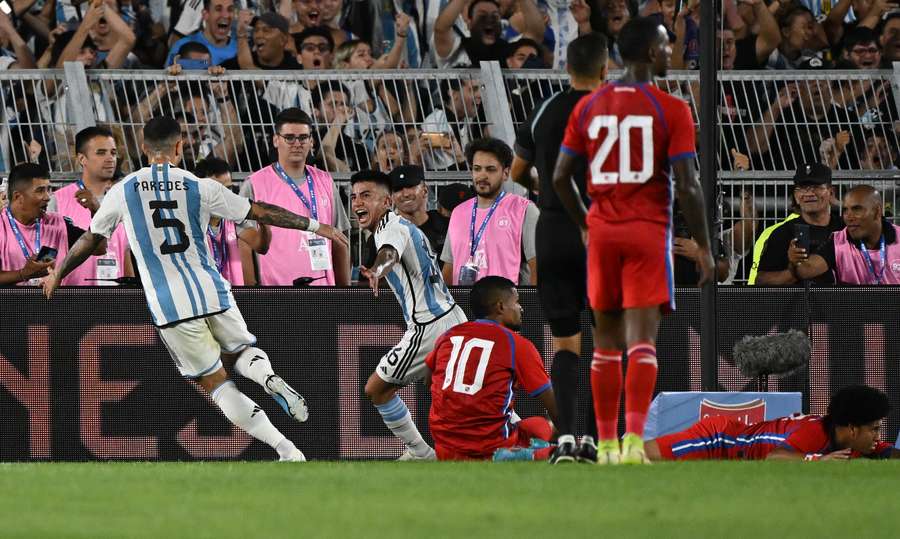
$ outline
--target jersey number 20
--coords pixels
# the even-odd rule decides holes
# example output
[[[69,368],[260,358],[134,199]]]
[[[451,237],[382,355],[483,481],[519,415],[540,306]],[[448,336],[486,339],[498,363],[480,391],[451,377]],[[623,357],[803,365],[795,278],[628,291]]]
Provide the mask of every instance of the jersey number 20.
[[[164,217],[162,213],[163,209],[175,210],[178,206],[178,202],[174,200],[168,201],[154,200],[149,202],[149,208],[153,210],[152,217],[153,224],[155,228],[160,229],[171,228],[175,229],[176,243],[171,243],[167,238],[160,246],[160,252],[165,255],[172,254],[181,253],[187,250],[190,244],[183,222],[177,219]]]
[[[446,389],[452,385],[453,392],[473,395],[482,389],[486,372],[494,342],[484,339],[474,338],[467,340],[462,336],[454,336],[449,338],[453,346],[441,389]],[[473,381],[467,385],[464,381],[465,373],[470,355],[476,348],[481,350]]]
[[[593,184],[603,184],[632,183],[639,184],[647,182],[652,176],[654,155],[653,148],[653,116],[628,115],[620,123],[616,116],[608,115],[600,115],[594,117],[588,127],[588,135],[592,141],[597,139],[601,129],[606,129],[606,135],[597,149],[594,157],[590,164],[591,180]],[[641,129],[641,154],[642,169],[638,171],[632,170],[631,155],[631,128]],[[617,140],[618,142],[618,154],[619,172],[602,172],[603,166]]]

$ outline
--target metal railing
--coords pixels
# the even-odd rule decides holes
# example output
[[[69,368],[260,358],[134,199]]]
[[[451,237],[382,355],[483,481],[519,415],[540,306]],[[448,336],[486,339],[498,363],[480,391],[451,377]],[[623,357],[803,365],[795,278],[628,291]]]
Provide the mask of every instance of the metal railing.
[[[78,174],[73,134],[89,125],[104,124],[113,128],[125,173],[141,167],[141,127],[153,114],[173,114],[184,124],[186,169],[208,154],[227,159],[238,181],[272,161],[274,118],[281,109],[297,106],[313,119],[314,161],[343,184],[354,171],[370,168],[386,171],[403,162],[423,165],[431,182],[470,181],[463,152],[466,142],[487,133],[513,143],[516,130],[541,100],[568,87],[568,76],[563,72],[536,70],[500,70],[496,63],[483,63],[480,69],[455,70],[327,71],[237,71],[218,76],[192,70],[173,76],[157,71],[84,70],[80,64],[69,62],[64,70],[25,70],[0,72],[0,151],[0,173],[13,163],[35,158],[50,169],[54,180],[72,179]],[[797,165],[807,161],[826,161],[834,170],[837,198],[848,185],[865,180],[883,190],[887,210],[891,216],[897,206],[898,159],[900,151],[900,62],[893,71],[720,71],[719,164],[720,233],[754,222],[756,231],[786,215],[793,199],[791,178]],[[699,79],[696,71],[678,71],[656,82],[663,90],[686,99],[697,119]],[[735,170],[731,149],[748,156],[749,169]],[[751,251],[752,233],[736,251]]]

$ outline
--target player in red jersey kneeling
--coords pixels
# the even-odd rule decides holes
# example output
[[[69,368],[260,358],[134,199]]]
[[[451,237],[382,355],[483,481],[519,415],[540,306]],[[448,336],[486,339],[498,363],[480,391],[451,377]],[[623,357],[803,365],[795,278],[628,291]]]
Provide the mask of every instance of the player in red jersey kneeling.
[[[517,454],[544,461],[551,451],[549,444],[532,443],[532,439],[547,441],[553,439],[553,425],[544,417],[532,417],[518,421],[513,408],[515,388],[521,388],[542,402],[552,420],[556,420],[557,412],[553,391],[540,354],[531,342],[514,332],[521,327],[522,309],[514,282],[502,277],[490,276],[477,280],[470,293],[470,305],[476,320],[458,325],[440,336],[425,361],[430,371],[432,403],[429,420],[438,460],[487,460],[499,449],[516,447],[534,449]]]

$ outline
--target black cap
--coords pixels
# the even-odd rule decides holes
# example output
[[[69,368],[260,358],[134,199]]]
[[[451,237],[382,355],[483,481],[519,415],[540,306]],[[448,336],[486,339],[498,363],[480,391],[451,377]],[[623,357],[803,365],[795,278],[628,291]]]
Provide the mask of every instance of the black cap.
[[[415,165],[402,165],[395,168],[390,172],[391,186],[392,192],[400,190],[409,187],[414,187],[425,181],[424,170],[422,167]]]
[[[253,18],[250,26],[255,27],[256,23],[260,21],[265,23],[269,27],[275,28],[287,35],[289,34],[290,24],[286,18],[277,12],[266,12]]]
[[[439,205],[449,211],[453,211],[456,206],[474,196],[476,196],[471,186],[461,183],[454,183],[438,188],[437,196]]]
[[[834,65],[833,62],[818,55],[801,58],[799,62],[796,66],[796,70],[814,70],[833,69]]]
[[[830,185],[832,180],[832,172],[830,168],[821,163],[815,162],[800,165],[794,176],[794,186],[807,185]]]

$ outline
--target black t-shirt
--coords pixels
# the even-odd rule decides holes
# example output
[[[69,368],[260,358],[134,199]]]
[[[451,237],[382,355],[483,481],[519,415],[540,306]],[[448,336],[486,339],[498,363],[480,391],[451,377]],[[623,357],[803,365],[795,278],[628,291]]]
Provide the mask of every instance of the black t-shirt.
[[[840,131],[850,131],[850,141],[839,159],[839,168],[843,170],[859,169],[860,150],[864,147],[865,135],[860,125],[859,115],[855,112],[833,104],[822,118],[818,119],[806,112],[798,99],[792,107],[784,111],[769,141],[770,149],[767,154],[757,157],[754,168],[760,170],[795,170],[804,163],[821,161],[820,146],[825,139],[832,138]]]
[[[362,170],[370,168],[370,158],[367,150],[364,145],[357,143],[342,130],[336,142],[335,151],[335,155],[339,160],[343,161],[354,171]],[[328,126],[322,126],[314,131],[316,157],[315,164],[320,168],[325,169],[321,151],[322,145],[321,141],[325,136],[329,128]]]
[[[257,52],[252,52],[253,61],[257,68],[263,70],[301,70],[303,69],[302,65],[297,62],[295,57],[286,53],[283,56],[281,63],[276,66],[266,66],[261,64],[256,53]],[[221,64],[221,66],[229,70],[240,70],[240,68],[237,57],[235,57]]]
[[[765,272],[774,272],[787,270],[789,263],[787,253],[790,243],[797,235],[795,231],[795,224],[800,223],[808,224],[810,228],[810,248],[808,252],[813,253],[817,252],[822,246],[828,242],[832,233],[844,228],[844,224],[840,215],[836,212],[832,212],[828,226],[820,226],[807,223],[801,216],[779,227],[769,236],[759,263],[758,271]],[[811,280],[817,284],[834,284],[834,278],[829,272]]]
[[[536,105],[526,121],[519,127],[515,143],[515,152],[521,158],[534,164],[537,169],[540,183],[538,205],[540,210],[561,213],[566,212],[553,187],[553,173],[570,114],[580,99],[591,92],[570,90],[554,94]],[[584,157],[579,157],[575,167],[575,181],[585,201],[586,205],[590,204],[586,191],[586,162]]]
[[[827,240],[820,247],[815,253],[824,259],[830,270],[834,271],[836,268],[836,257],[833,238],[833,232]],[[886,246],[895,243],[898,239],[895,229],[889,221],[882,219],[882,230],[884,235]],[[854,241],[848,236],[854,246],[858,249],[863,249],[859,242]],[[876,263],[876,268],[880,267]],[[859,284],[857,283],[847,283],[850,284]]]
[[[763,68],[765,64],[758,61],[756,50],[756,43],[759,35],[749,34],[748,36],[735,42],[736,52],[734,67],[737,70],[754,70]]]

